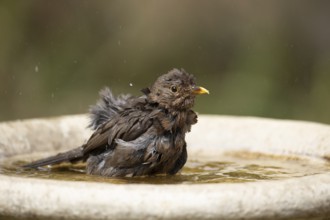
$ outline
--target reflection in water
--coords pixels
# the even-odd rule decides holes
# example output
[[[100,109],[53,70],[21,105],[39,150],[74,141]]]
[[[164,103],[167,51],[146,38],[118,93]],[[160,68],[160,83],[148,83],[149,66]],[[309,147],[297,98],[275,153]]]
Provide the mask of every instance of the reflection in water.
[[[174,176],[165,176],[167,175],[138,177],[114,178],[86,175],[85,172],[85,167],[83,163],[75,164],[64,164],[51,167],[41,168],[37,170],[32,169],[24,170],[20,166],[36,158],[36,156],[29,155],[16,157],[0,161],[0,173],[5,175],[32,178],[50,179],[61,180],[79,181],[102,182],[118,184],[129,184],[133,183],[148,184],[184,184],[207,183],[236,183],[257,181],[266,180],[273,180],[304,176],[327,172],[330,172],[330,167],[318,164],[312,164],[309,162],[301,160],[283,160],[266,158],[245,159],[234,157],[225,157],[219,158],[219,162],[188,161],[181,173]]]

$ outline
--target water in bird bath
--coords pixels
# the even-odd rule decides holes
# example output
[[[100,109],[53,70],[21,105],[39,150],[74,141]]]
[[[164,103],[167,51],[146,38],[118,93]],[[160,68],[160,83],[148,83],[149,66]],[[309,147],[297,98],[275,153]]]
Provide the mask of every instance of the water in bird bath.
[[[266,155],[242,152],[229,155],[223,155],[216,160],[213,158],[210,160],[198,160],[195,158],[189,159],[180,174],[169,176],[162,175],[158,176],[114,178],[86,175],[85,172],[85,167],[83,163],[73,164],[65,164],[49,167],[41,168],[37,170],[33,169],[23,169],[21,166],[35,159],[44,157],[49,155],[41,154],[22,155],[0,160],[0,174],[30,178],[78,181],[85,181],[102,182],[118,184],[128,184],[132,183],[149,184],[189,184],[212,183],[236,183],[269,180],[275,180],[289,178],[295,178],[322,173],[330,173],[330,164],[305,160],[299,158],[277,157]]]

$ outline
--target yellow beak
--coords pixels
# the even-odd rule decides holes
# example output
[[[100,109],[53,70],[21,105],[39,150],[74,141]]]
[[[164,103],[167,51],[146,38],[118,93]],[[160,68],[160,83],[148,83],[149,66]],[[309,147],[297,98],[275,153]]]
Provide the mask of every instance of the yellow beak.
[[[197,94],[195,95],[199,94],[197,95],[204,94],[209,94],[209,91],[208,90],[204,88],[199,86],[194,86],[192,90],[193,94]]]

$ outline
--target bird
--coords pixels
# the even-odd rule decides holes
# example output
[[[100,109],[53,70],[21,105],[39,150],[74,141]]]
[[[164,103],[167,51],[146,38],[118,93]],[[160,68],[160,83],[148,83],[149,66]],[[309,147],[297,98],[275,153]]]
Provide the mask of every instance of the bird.
[[[99,92],[100,98],[95,105],[90,108],[90,122],[89,127],[94,131],[87,142],[72,150],[32,162],[23,166],[25,168],[35,169],[47,165],[54,165],[66,162],[75,163],[81,161],[86,162],[86,173],[92,175],[99,175],[109,177],[124,177],[162,175],[174,175],[182,169],[187,160],[187,146],[184,135],[191,130],[191,126],[197,123],[197,114],[191,109],[194,105],[196,95],[203,94],[209,94],[208,90],[195,84],[195,77],[184,70],[174,69],[158,77],[152,85],[141,90],[142,95],[137,97],[129,94],[115,96],[107,86]]]

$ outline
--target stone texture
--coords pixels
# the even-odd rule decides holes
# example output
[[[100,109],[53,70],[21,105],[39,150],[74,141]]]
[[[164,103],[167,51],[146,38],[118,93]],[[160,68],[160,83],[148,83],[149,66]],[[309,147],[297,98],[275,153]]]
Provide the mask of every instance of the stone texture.
[[[228,184],[174,185],[152,185],[144,184],[120,185],[96,183],[44,180],[12,177],[0,175],[0,218],[6,216],[59,219],[178,219],[290,219],[294,218],[319,219],[326,219],[330,214],[330,173],[283,180]],[[188,136],[188,149],[190,157],[215,157],[225,152],[240,151],[250,151],[281,155],[294,155],[312,160],[319,160],[330,155],[330,126],[315,123],[239,117],[213,116],[200,116],[199,122]],[[76,146],[86,140],[91,132],[86,128],[87,120],[85,115],[69,116],[50,119],[39,119],[4,123],[0,123],[0,156],[5,157],[19,153],[26,153],[39,151],[62,150]],[[73,138],[68,139],[69,135]]]

